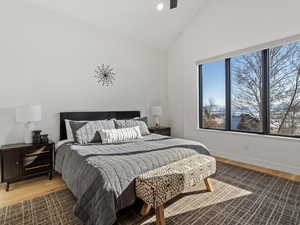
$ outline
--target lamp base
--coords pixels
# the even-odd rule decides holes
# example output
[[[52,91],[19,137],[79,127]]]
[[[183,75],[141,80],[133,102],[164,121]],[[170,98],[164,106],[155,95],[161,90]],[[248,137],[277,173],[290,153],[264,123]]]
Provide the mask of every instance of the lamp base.
[[[27,144],[32,144],[32,142],[33,142],[31,137],[29,135],[25,135],[27,136],[24,136],[24,143]]]
[[[26,144],[30,144],[33,142],[32,133],[33,129],[34,131],[34,124],[31,122],[29,122],[25,124],[24,131],[24,143]]]
[[[155,118],[153,119],[155,119],[154,123],[156,128],[159,128],[160,126],[159,116],[155,116]]]

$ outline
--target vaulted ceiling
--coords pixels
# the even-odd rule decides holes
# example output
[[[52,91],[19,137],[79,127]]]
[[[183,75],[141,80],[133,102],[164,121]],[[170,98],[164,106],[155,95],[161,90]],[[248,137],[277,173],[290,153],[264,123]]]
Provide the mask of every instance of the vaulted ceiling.
[[[201,8],[206,0],[179,0],[177,9],[169,10],[169,0],[30,0],[30,1],[43,7],[66,15],[97,26],[104,31],[111,31],[118,34],[144,42],[148,44],[164,50],[175,40],[178,35],[197,13]],[[162,11],[157,11],[156,6],[162,2],[165,6]]]

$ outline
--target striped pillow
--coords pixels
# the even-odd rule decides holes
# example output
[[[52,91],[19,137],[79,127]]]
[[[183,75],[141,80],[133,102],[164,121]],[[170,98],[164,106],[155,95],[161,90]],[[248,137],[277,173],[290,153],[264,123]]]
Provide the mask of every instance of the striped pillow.
[[[124,128],[118,129],[100,130],[101,140],[102,138],[102,143],[104,144],[121,143],[139,139],[142,139],[142,136],[140,131],[139,126],[135,126],[137,127]]]
[[[117,129],[122,128],[128,128],[137,126],[141,129],[140,130],[142,136],[149,135],[150,133],[150,132],[147,125],[144,121],[135,119],[132,119],[128,120],[115,120],[115,125]]]
[[[86,122],[80,121],[70,121],[70,125],[72,130],[74,141],[76,143],[80,144],[97,143],[101,143],[101,137],[99,133],[100,130],[105,129],[114,129],[115,125],[113,120],[100,120],[98,121],[84,121]]]

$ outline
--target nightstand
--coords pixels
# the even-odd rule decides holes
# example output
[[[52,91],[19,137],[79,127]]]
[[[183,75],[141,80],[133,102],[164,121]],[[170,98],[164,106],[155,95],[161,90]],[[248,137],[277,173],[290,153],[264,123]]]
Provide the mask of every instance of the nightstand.
[[[49,179],[52,179],[53,167],[53,162],[55,149],[55,145],[53,142],[49,142],[49,143],[33,145],[34,144],[19,144],[5,145],[0,148],[0,166],[1,182],[6,182],[6,191],[9,191],[9,187],[10,183],[12,183],[30,178],[36,176],[40,175],[49,174]]]
[[[163,135],[167,136],[171,136],[171,128],[169,127],[152,127],[148,129],[150,130],[149,131],[152,133]]]

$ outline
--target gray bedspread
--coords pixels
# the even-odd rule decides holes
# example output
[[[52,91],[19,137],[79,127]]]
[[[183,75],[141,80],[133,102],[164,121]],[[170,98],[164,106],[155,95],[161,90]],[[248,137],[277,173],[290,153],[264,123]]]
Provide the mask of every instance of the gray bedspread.
[[[116,220],[116,213],[120,210],[133,204],[136,199],[134,187],[134,179],[139,175],[145,172],[196,154],[209,154],[205,146],[197,142],[180,139],[170,138],[163,136],[153,134],[144,137],[143,141],[128,143],[109,145],[89,145],[83,146],[68,144],[64,144],[57,149],[55,167],[58,172],[62,174],[63,179],[76,198],[77,201],[74,207],[74,214],[80,218],[85,225],[112,225]]]

